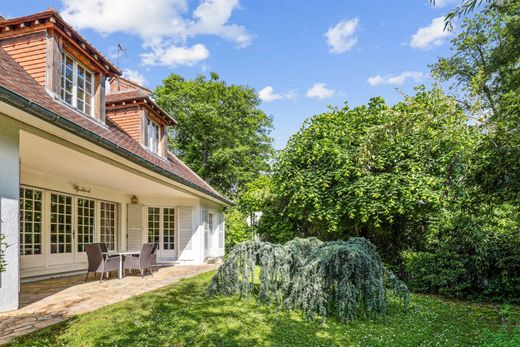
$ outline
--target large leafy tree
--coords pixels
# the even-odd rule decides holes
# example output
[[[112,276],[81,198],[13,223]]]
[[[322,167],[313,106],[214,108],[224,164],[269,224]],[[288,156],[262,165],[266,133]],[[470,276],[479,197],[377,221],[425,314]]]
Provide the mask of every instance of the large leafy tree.
[[[520,194],[520,123],[520,0],[504,0],[502,1],[487,1],[482,11],[464,20],[457,35],[452,41],[452,55],[438,60],[433,66],[432,74],[442,82],[451,82],[452,93],[466,105],[468,112],[478,115],[478,123],[484,136],[475,148],[475,165],[471,167],[473,182],[480,192],[486,194],[487,200],[496,197],[510,199]]]
[[[461,297],[471,297],[518,302],[518,293],[520,289],[520,77],[520,2],[516,0],[466,0],[448,18],[448,22],[457,16],[466,16],[478,8],[479,12],[465,18],[452,42],[452,55],[438,60],[433,66],[433,75],[444,82],[452,83],[452,92],[469,113],[477,115],[476,128],[479,133],[469,161],[464,170],[463,194],[440,213],[430,232],[424,252],[406,253],[405,258],[406,270],[410,273],[414,289]]]
[[[272,128],[272,119],[258,108],[260,102],[254,90],[245,86],[225,84],[216,73],[211,73],[210,78],[200,75],[192,80],[187,80],[176,74],[169,75],[155,91],[156,102],[179,121],[179,125],[174,129],[169,145],[178,156],[208,182],[225,194],[234,196],[240,187],[256,178],[261,172],[269,171],[269,162],[273,153],[272,140],[269,135]]]
[[[491,3],[473,17],[464,19],[458,34],[452,41],[452,56],[440,58],[432,67],[432,74],[441,81],[452,81],[452,92],[456,94],[470,112],[479,114],[487,120],[493,118],[499,117],[501,97],[506,94],[518,88],[520,81],[519,65],[520,61],[520,0],[506,0]]]
[[[381,98],[374,98],[367,105],[351,109],[346,106],[314,117],[307,121],[299,132],[291,138],[287,146],[282,152],[274,171],[272,188],[277,198],[263,220],[268,223],[275,221],[278,228],[282,220],[286,227],[273,230],[265,224],[267,234],[275,239],[280,232],[290,238],[291,230],[295,235],[316,236],[326,241],[356,235],[363,236],[374,242],[383,253],[387,261],[398,262],[400,251],[404,248],[418,248],[425,238],[426,228],[432,218],[450,197],[450,188],[460,183],[461,167],[472,144],[473,133],[463,112],[452,99],[447,97],[438,88],[428,92],[420,87],[417,94],[392,107],[387,106]]]

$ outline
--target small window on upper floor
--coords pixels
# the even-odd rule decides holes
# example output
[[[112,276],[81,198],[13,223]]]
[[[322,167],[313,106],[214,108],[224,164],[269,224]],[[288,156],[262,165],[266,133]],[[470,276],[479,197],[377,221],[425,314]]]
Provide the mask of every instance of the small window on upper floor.
[[[63,52],[62,61],[61,90],[61,99],[68,104],[82,112],[90,116],[93,116],[94,94],[94,74],[83,66],[79,62]]]
[[[161,155],[161,138],[162,140],[161,128],[158,124],[149,118],[147,118],[146,135],[146,141],[145,145],[150,151],[156,154]]]

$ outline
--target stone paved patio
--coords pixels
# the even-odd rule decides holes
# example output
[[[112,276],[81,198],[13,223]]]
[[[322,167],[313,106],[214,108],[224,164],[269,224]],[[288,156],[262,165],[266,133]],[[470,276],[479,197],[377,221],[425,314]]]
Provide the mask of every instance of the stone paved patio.
[[[21,285],[20,309],[15,311],[0,314],[0,344],[6,343],[16,336],[22,335],[62,321],[74,315],[89,312],[104,306],[124,300],[136,295],[153,290],[178,281],[183,278],[191,277],[207,271],[216,269],[219,265],[213,264],[206,264],[202,265],[179,265],[159,268],[152,276],[148,275],[143,278],[139,276],[128,276],[120,280],[115,276],[100,283],[91,276],[88,283],[85,283],[85,275],[79,275],[29,283]]]

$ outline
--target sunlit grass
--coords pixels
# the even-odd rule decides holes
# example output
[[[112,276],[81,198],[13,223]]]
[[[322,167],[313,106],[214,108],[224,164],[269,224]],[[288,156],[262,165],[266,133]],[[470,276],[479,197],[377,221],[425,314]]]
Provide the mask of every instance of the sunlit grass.
[[[391,298],[387,319],[354,321],[343,324],[331,319],[324,323],[317,321],[305,321],[298,312],[288,312],[257,304],[253,298],[242,300],[236,297],[208,297],[205,291],[213,273],[206,273],[140,296],[71,319],[59,324],[17,339],[12,346],[335,346],[461,346],[478,345],[491,340],[490,332],[501,330],[498,307],[449,301],[424,295],[413,295],[408,311],[404,312],[397,299]],[[514,320],[520,316],[520,309],[514,308]]]

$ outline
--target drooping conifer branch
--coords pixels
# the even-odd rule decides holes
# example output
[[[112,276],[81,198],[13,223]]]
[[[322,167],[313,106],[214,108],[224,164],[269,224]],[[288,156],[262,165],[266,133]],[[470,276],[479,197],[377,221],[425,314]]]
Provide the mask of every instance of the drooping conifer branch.
[[[257,294],[260,303],[274,304],[281,308],[301,310],[306,318],[334,316],[342,321],[355,319],[361,314],[366,317],[374,318],[378,315],[385,316],[387,305],[385,278],[396,295],[400,297],[404,305],[408,304],[409,293],[405,284],[389,271],[386,271],[382,262],[373,245],[364,238],[355,237],[346,241],[322,242],[314,238],[304,239],[297,238],[281,245],[258,241],[245,242],[236,246],[215,275],[209,288],[210,294],[218,294],[248,296],[253,293]],[[255,270],[259,267],[259,278],[255,287]]]

